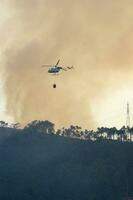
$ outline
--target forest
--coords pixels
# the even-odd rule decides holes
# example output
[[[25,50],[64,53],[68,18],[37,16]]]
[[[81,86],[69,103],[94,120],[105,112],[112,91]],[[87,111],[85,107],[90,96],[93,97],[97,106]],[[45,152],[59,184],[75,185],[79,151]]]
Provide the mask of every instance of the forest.
[[[124,126],[120,129],[115,128],[99,127],[96,131],[90,130],[84,130],[79,126],[72,125],[68,128],[56,129],[54,123],[47,121],[42,121],[36,120],[29,123],[22,129],[19,123],[10,125],[4,121],[0,121],[0,199],[5,200],[85,200],[127,200],[133,198],[133,147],[132,136],[133,128],[125,127]]]
[[[4,128],[6,130],[16,131],[16,130],[22,133],[26,132],[24,131],[33,132],[37,131],[36,132],[47,134],[55,134],[55,135],[67,137],[80,139],[85,140],[90,140],[94,141],[99,140],[111,140],[127,142],[133,141],[133,127],[126,127],[124,126],[119,129],[118,129],[115,127],[110,128],[106,127],[98,127],[96,131],[84,129],[81,128],[83,127],[76,125],[70,125],[70,127],[68,128],[63,127],[62,129],[56,129],[55,131],[55,124],[47,120],[43,121],[38,120],[34,120],[26,125],[24,128],[21,128],[21,123],[9,124],[3,121],[0,121],[0,128]]]

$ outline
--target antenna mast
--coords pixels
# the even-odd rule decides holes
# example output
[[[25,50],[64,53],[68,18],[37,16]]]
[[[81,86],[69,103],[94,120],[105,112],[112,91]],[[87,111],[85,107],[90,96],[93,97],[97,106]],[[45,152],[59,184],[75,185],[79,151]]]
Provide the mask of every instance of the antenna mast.
[[[129,103],[127,103],[127,112],[126,125],[127,129],[129,127],[130,129],[130,110]]]

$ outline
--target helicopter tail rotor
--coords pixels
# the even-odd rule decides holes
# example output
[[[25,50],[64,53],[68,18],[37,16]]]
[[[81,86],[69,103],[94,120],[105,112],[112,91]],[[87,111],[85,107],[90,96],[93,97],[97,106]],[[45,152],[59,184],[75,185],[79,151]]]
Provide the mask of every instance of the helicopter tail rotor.
[[[74,66],[69,66],[71,67],[67,66],[67,69],[74,69]]]

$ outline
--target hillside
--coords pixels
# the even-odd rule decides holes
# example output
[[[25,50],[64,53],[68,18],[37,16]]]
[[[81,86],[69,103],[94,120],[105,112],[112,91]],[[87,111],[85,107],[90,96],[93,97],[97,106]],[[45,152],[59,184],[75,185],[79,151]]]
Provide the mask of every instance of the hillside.
[[[2,130],[0,132],[0,199],[3,200],[122,200],[127,194],[127,188],[130,196],[133,196],[133,143],[104,140],[105,141],[87,141],[76,139],[67,138],[62,136],[50,135],[40,133],[22,132],[8,130],[8,134],[4,134]]]

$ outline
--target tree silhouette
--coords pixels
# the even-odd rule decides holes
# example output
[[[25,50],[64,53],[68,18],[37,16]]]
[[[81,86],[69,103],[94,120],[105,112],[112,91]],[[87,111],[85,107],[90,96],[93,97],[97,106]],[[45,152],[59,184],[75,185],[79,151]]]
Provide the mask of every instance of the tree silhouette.
[[[7,123],[4,121],[0,121],[0,127],[5,127],[3,128],[8,127],[8,123]]]
[[[132,128],[129,128],[129,140],[132,141],[133,130],[133,126]]]
[[[35,120],[31,122],[24,128],[27,129],[28,129],[32,132],[36,131],[39,132],[49,134],[54,134],[55,130],[54,132],[54,124],[52,122],[45,120],[47,121],[41,121]]]

